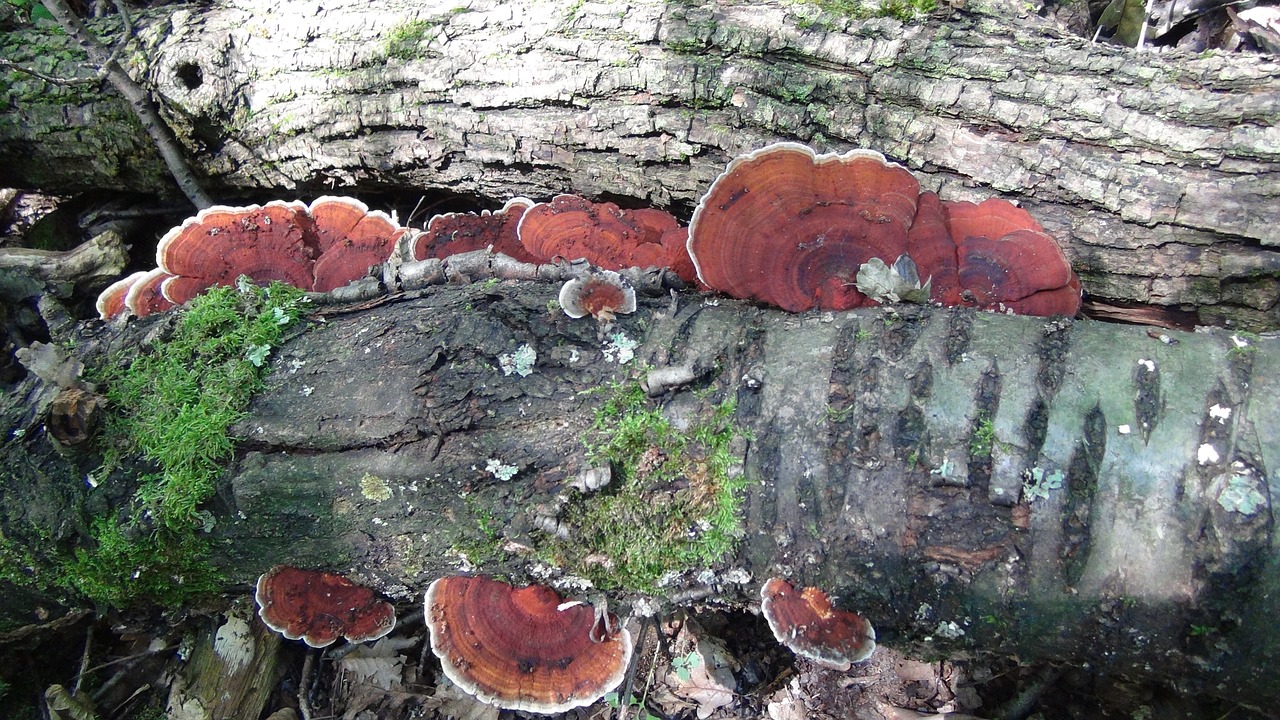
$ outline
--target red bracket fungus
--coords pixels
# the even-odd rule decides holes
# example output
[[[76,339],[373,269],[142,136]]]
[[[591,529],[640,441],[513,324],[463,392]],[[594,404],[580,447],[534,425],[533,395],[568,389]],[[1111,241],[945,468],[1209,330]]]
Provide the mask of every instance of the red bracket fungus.
[[[165,299],[179,305],[215,285],[231,286],[242,274],[257,282],[281,281],[308,291],[327,292],[366,275],[369,267],[389,259],[400,236],[407,232],[384,213],[371,210],[356,199],[325,196],[311,203],[272,201],[263,206],[234,207],[216,206],[206,209],[169,231],[157,244],[157,269],[175,277],[165,280],[162,288]]]
[[[562,287],[559,296],[559,305],[570,318],[581,318],[589,315],[603,322],[611,322],[617,314],[629,314],[636,310],[636,294],[631,284],[618,273],[607,270],[597,270],[567,281]]]
[[[875,632],[869,621],[854,613],[834,608],[828,596],[818,588],[808,587],[798,591],[784,579],[772,578],[761,588],[762,612],[776,638],[797,654],[824,666],[843,671],[849,669],[853,663],[861,662],[870,657],[875,648]]]
[[[1074,316],[1082,306],[1079,281],[1058,245],[1026,211],[1003,199],[990,198],[978,204],[963,202],[945,203],[950,232],[957,246],[958,278],[962,296],[980,307],[994,309],[1007,308],[1018,314]]]
[[[128,308],[134,315],[141,317],[158,312],[162,312],[170,308],[174,305],[163,293],[165,284],[176,277],[158,268],[147,272],[136,282],[131,286],[126,296],[126,304]]]
[[[121,315],[127,310],[126,297],[131,286],[147,273],[144,271],[137,271],[107,286],[100,294],[96,302],[96,307],[101,320],[108,320]]]
[[[871,301],[855,289],[855,278],[861,265],[876,256],[888,263],[907,251],[907,234],[916,212],[919,184],[905,168],[889,163],[875,151],[854,150],[841,155],[817,155],[809,147],[784,141],[733,160],[701,200],[690,222],[688,248],[702,283],[734,297],[761,301],[794,312],[815,308],[840,310],[870,305]]]
[[[859,267],[876,257],[887,265],[904,253],[913,260],[926,284],[931,277],[931,301],[948,306],[967,305],[1034,315],[1075,314],[1080,308],[1080,284],[1057,244],[1026,212],[1004,200],[990,199],[981,203],[942,203],[934,193],[920,193],[919,185],[908,170],[887,162],[880,154],[866,150],[820,155],[796,143],[777,143],[733,160],[700,202],[690,223],[688,249],[704,285],[739,298],[761,301],[794,312],[815,308],[839,310],[869,305],[873,301],[855,288]]]
[[[299,286],[319,292],[328,292],[367,275],[370,267],[384,262],[392,255],[397,241],[409,229],[401,227],[385,213],[371,210],[361,201],[346,197],[325,196],[314,200],[308,208],[317,253],[312,270],[312,282],[310,286]]]
[[[342,637],[353,643],[375,640],[389,634],[395,626],[395,608],[373,590],[357,585],[346,578],[332,573],[300,569],[281,565],[273,568],[258,579],[255,598],[259,606],[259,616],[267,626],[291,640],[301,639],[310,647],[326,647]]]
[[[232,286],[241,274],[259,282],[277,280],[310,290],[312,283],[311,271],[315,250],[305,243],[303,218],[307,207],[299,202],[272,201],[265,206],[254,205],[242,208],[215,206],[203,210],[163,236],[157,247],[157,267],[176,277],[165,282],[164,295],[173,304],[182,304],[210,287],[217,285]]]
[[[595,203],[575,195],[559,195],[548,202],[535,204],[525,212],[518,229],[521,244],[534,256],[545,262],[560,258],[567,260],[585,259],[593,265],[609,270],[628,268],[670,267],[679,274],[681,268],[688,268],[690,263],[678,245],[681,230],[674,216],[657,209],[624,210],[612,203]]]
[[[492,212],[486,210],[479,213],[451,213],[433,216],[425,231],[413,239],[412,260],[422,260],[433,258],[441,259],[457,254],[490,248],[496,253],[500,253],[522,262],[537,263],[541,260],[532,254],[521,245],[517,231],[520,222],[526,210],[534,204],[530,199],[519,197],[511,199],[499,210]]]
[[[593,703],[621,683],[630,661],[632,641],[625,628],[591,639],[598,620],[590,604],[562,602],[556,591],[538,586],[518,588],[486,578],[454,576],[435,580],[425,594],[425,608],[432,649],[450,680],[482,701],[502,708],[548,714],[558,713]]]

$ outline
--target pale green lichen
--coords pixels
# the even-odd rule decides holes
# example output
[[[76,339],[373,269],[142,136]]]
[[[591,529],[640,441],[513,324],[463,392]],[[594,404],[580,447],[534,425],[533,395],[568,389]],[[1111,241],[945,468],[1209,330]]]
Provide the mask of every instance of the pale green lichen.
[[[606,361],[623,365],[634,359],[634,351],[638,346],[637,342],[629,338],[621,332],[611,334],[603,349]]]
[[[1219,494],[1218,501],[1219,505],[1229,512],[1236,512],[1247,516],[1255,514],[1266,502],[1265,498],[1256,488],[1256,482],[1252,476],[1243,474],[1237,474],[1232,476],[1224,490]]]
[[[499,363],[504,375],[508,376],[515,374],[525,378],[533,372],[533,367],[537,357],[536,351],[528,344],[523,344],[513,353],[508,353],[499,356]]]
[[[519,469],[517,466],[507,465],[498,459],[488,459],[485,470],[496,478],[501,481],[508,481],[518,473]]]
[[[384,480],[371,474],[366,473],[360,481],[361,494],[367,499],[377,502],[381,502],[392,498],[392,490]]]
[[[1055,470],[1050,473],[1039,467],[1034,467],[1024,474],[1023,494],[1028,502],[1033,502],[1037,499],[1047,499],[1051,491],[1061,488],[1065,477],[1061,470]]]

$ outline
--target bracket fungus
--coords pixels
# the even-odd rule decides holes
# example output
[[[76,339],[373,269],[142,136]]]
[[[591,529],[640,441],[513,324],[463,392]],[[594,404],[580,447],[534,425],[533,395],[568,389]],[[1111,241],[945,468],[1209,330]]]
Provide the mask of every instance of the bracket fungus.
[[[761,609],[775,637],[794,652],[821,665],[843,671],[849,669],[853,663],[861,662],[870,657],[875,648],[875,632],[869,621],[854,613],[834,608],[828,596],[818,588],[808,587],[798,591],[788,582],[780,578],[772,578],[761,588],[762,604]]]
[[[391,255],[399,238],[407,232],[386,214],[369,208],[356,199],[324,196],[311,203],[273,201],[261,206],[236,207],[214,206],[203,210],[163,235],[157,246],[157,268],[129,285],[125,304],[139,317],[185,302],[214,285],[231,286],[242,274],[257,282],[281,281],[308,291],[327,292],[366,275],[370,266],[385,262]],[[102,310],[113,310],[119,283],[111,285],[101,296]]]
[[[856,289],[855,278],[860,266],[876,256],[889,262],[907,252],[907,234],[916,212],[919,184],[910,172],[868,149],[819,156],[806,146],[783,141],[734,159],[698,204],[690,224],[688,247],[700,280],[712,288],[738,298],[758,300],[794,312],[816,308],[840,310],[871,305],[871,301]]]
[[[361,201],[347,197],[324,196],[316,199],[307,208],[314,240],[310,236],[304,240],[309,244],[314,243],[316,255],[312,269],[312,282],[310,286],[297,286],[318,292],[328,292],[367,275],[369,267],[385,262],[392,254],[399,238],[408,232],[383,211],[372,211]]]
[[[517,231],[520,222],[526,210],[534,204],[531,200],[521,197],[510,199],[500,210],[491,212],[486,210],[479,213],[447,213],[432,217],[424,231],[413,238],[412,260],[422,260],[433,258],[441,259],[457,254],[490,248],[493,252],[503,254],[522,262],[536,263],[540,260],[521,245]]]
[[[367,642],[386,636],[395,626],[395,608],[373,590],[360,586],[340,575],[279,565],[264,573],[257,582],[255,598],[259,606],[259,616],[267,626],[291,640],[301,639],[310,647],[326,647],[342,637],[353,643]]]
[[[990,198],[980,203],[944,202],[949,228],[957,247],[957,273],[962,296],[983,308],[1009,309],[1018,314],[1075,316],[1081,305],[1080,283],[1061,249],[1028,212],[1003,199]]]
[[[978,204],[943,202],[932,192],[922,193],[912,173],[868,149],[819,155],[806,146],[783,141],[734,159],[699,203],[689,227],[688,249],[702,284],[735,297],[763,302],[794,312],[812,309],[841,310],[865,306],[889,296],[870,298],[856,287],[859,270],[876,259],[887,266],[905,254],[914,262],[930,291],[928,300],[948,306],[966,305],[1033,315],[1075,314],[1080,308],[1080,283],[1056,242],[1025,211],[1004,200],[992,198]]]
[[[658,209],[625,210],[612,203],[595,203],[576,195],[559,195],[548,202],[535,204],[524,213],[518,228],[520,242],[530,253],[543,261],[585,259],[592,264],[608,270],[628,268],[670,267],[678,273],[682,267],[687,269],[690,263],[678,241],[682,231],[674,217]]]
[[[138,271],[108,285],[99,295],[96,302],[96,309],[101,320],[108,320],[123,314],[127,310],[126,297],[130,287],[145,275],[147,271]]]
[[[617,314],[630,314],[636,310],[636,294],[631,284],[619,273],[607,270],[595,270],[568,281],[562,286],[558,300],[561,307],[568,316],[576,319],[589,315],[605,323],[611,322]]]
[[[553,589],[537,586],[518,588],[488,578],[455,576],[435,580],[425,594],[425,610],[432,648],[449,680],[480,700],[500,708],[550,714],[589,705],[620,684],[630,662],[632,643],[629,631],[620,628],[593,641],[591,635],[598,624],[594,608],[584,603],[565,603]]]

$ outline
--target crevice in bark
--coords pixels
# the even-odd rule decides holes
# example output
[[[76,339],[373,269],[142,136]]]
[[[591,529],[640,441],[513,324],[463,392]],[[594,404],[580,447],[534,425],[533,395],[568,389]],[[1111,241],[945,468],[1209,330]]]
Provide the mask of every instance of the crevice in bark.
[[[1107,421],[1101,407],[1095,404],[1085,415],[1081,429],[1081,435],[1068,464],[1064,486],[1066,497],[1062,518],[1062,558],[1065,581],[1070,586],[1078,585],[1091,551],[1091,533],[1098,483],[1098,473],[1107,445]]]
[[[969,348],[970,342],[970,334],[973,323],[973,316],[966,314],[952,314],[948,321],[948,331],[945,343],[945,355],[948,365],[955,365]]]

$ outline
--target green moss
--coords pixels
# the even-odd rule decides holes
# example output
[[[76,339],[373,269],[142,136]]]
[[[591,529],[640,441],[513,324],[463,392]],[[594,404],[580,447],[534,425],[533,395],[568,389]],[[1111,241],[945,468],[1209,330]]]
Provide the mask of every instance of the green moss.
[[[60,582],[98,603],[120,607],[142,597],[172,604],[215,587],[218,580],[209,561],[209,544],[201,532],[210,529],[215,518],[200,506],[213,495],[218,474],[235,449],[228,429],[243,416],[251,398],[261,387],[267,354],[281,342],[285,330],[301,315],[302,291],[278,282],[264,289],[242,281],[235,288],[215,287],[189,304],[169,339],[157,342],[127,365],[119,361],[97,371],[92,379],[106,386],[109,405],[115,412],[108,418],[102,440],[106,445],[104,470],[122,467],[125,456],[139,456],[158,470],[139,479],[133,509],[124,517],[99,518],[91,526],[92,543],[75,551],[74,558],[66,563]]]
[[[387,57],[405,61],[419,59],[425,56],[425,51],[422,47],[422,43],[426,40],[428,31],[438,24],[429,20],[418,19],[406,22],[394,28],[388,32],[384,39],[384,51]]]
[[[970,441],[970,459],[990,459],[993,450],[996,436],[994,423],[992,419],[984,414],[977,419]]]
[[[891,17],[904,22],[920,21],[925,16],[937,9],[936,0],[882,0],[878,5],[861,0],[798,0],[796,4],[812,6],[828,14],[839,18],[860,19],[872,17]],[[835,23],[823,18],[803,17],[797,23],[804,29],[815,26],[828,31],[838,30]]]
[[[571,541],[555,541],[552,558],[589,578],[600,587],[652,591],[665,573],[714,564],[734,549],[742,535],[741,502],[745,478],[737,472],[729,446],[738,433],[729,420],[735,410],[732,402],[721,403],[684,433],[676,429],[645,395],[637,380],[606,388],[608,396],[596,412],[593,424],[584,439],[592,465],[610,464],[614,481],[601,491],[576,498],[568,508],[564,519],[574,534]]]

